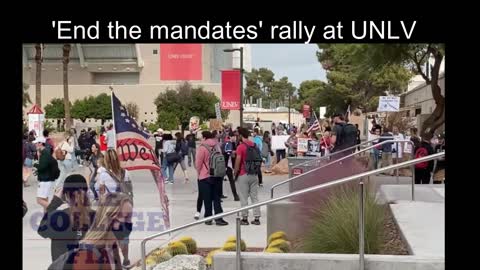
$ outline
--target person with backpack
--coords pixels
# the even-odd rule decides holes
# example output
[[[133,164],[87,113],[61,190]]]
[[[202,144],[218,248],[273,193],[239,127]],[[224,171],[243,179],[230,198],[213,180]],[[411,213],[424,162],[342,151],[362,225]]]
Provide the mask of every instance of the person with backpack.
[[[224,154],[222,149],[221,148],[222,145],[225,139],[223,134],[222,131],[213,130],[212,133],[213,138],[217,141],[216,149],[220,149],[220,151],[223,155]],[[223,194],[223,183],[219,183],[219,187],[218,190],[221,201],[222,202],[223,202],[222,198],[223,199],[229,198]],[[222,177],[221,180],[226,181],[225,178],[225,177]],[[226,167],[225,170],[225,174],[224,176],[226,175]]]
[[[195,165],[198,175],[198,187],[199,193],[197,201],[197,212],[195,216],[196,220],[199,217],[201,208],[201,202],[203,201],[205,208],[204,218],[212,216],[212,202],[215,214],[223,213],[220,197],[220,187],[223,183],[223,179],[226,173],[225,162],[222,152],[213,134],[209,131],[202,131],[202,142],[197,151]],[[219,226],[224,226],[229,224],[222,218],[215,220],[215,224]],[[205,225],[212,225],[212,221],[207,221]]]
[[[125,257],[122,265],[118,243],[128,238],[132,231],[133,227],[132,219],[133,203],[128,195],[121,193],[109,193],[100,204],[95,213],[95,217],[93,223],[85,234],[82,240],[79,241],[78,248],[75,248],[63,254],[59,257],[49,266],[48,270],[67,269],[106,269],[119,270],[131,268],[133,266],[125,264]]]
[[[180,132],[175,133],[176,140],[176,144],[175,151],[179,156],[179,161],[175,163],[174,168],[174,172],[179,163],[180,165],[182,170],[185,178],[185,183],[188,183],[189,179],[188,177],[187,168],[185,162],[185,158],[188,154],[188,144],[186,140],[185,140]]]
[[[261,169],[262,158],[259,150],[252,141],[249,140],[249,131],[245,128],[239,128],[240,143],[237,148],[236,155],[235,168],[234,170],[237,183],[237,188],[239,192],[241,207],[244,207],[248,205],[248,198],[250,197],[252,204],[258,203],[258,174]],[[259,207],[253,209],[254,220],[250,224],[260,225],[260,219],[261,213]],[[248,210],[241,213],[242,216],[241,225],[249,225],[248,218]]]
[[[47,208],[49,195],[55,180],[60,176],[60,170],[57,161],[53,158],[49,150],[45,147],[46,141],[44,137],[38,137],[33,143],[40,152],[39,163],[35,164],[34,166],[37,170],[38,179],[39,183],[37,193],[37,203],[45,209]]]
[[[175,150],[176,150],[176,140],[174,140],[172,135],[169,133],[163,135],[163,149],[162,149],[164,157],[162,165],[162,172],[164,177],[166,178],[167,176],[167,168],[168,170],[168,177],[166,181],[164,182],[167,184],[173,184],[174,182],[174,167],[175,163],[179,162],[181,158]]]
[[[59,164],[60,172],[60,177],[56,180],[55,184],[55,188],[61,187],[67,175],[73,171],[73,163],[75,162],[74,157],[74,138],[71,132],[66,131],[64,135],[65,140],[58,144],[54,152],[55,157]]]
[[[273,156],[273,152],[271,146],[271,140],[270,133],[269,131],[265,131],[263,135],[263,140],[262,149],[261,154],[262,152],[262,158],[264,159],[265,165],[265,173],[269,174],[272,173],[271,170],[271,157]]]
[[[46,140],[46,147],[51,153],[53,155],[55,147],[55,146],[52,139],[49,136],[49,131],[45,129],[44,131],[43,129],[43,135]]]
[[[356,145],[357,137],[357,130],[355,126],[351,124],[346,122],[343,114],[336,113],[333,118],[334,126],[332,130],[331,142],[334,146],[331,153],[337,152],[350,147]],[[348,151],[345,151],[343,155],[351,154],[355,152],[355,148]]]
[[[263,139],[259,130],[259,128],[254,128],[253,135],[253,141],[255,144],[255,145],[260,152],[261,154],[263,147]],[[262,172],[263,171],[259,170],[258,175],[259,186],[262,187],[263,187],[263,177]],[[262,160],[263,162],[263,159]]]
[[[119,159],[116,151],[112,149],[108,149],[104,158],[105,169],[99,171],[97,184],[99,188],[100,201],[105,200],[105,196],[110,193],[125,193],[129,198],[133,206],[133,191],[132,182],[128,170],[121,168]],[[124,259],[123,265],[130,265],[129,256],[129,251],[128,247],[129,243],[129,239],[125,238],[119,243]]]
[[[23,183],[24,187],[29,187],[28,180],[32,173],[33,161],[34,160],[36,155],[37,155],[37,150],[35,146],[32,142],[33,142],[33,138],[32,137],[24,136],[23,141],[23,150],[25,158],[24,157],[23,168]]]
[[[90,227],[94,219],[95,211],[91,209],[90,201],[87,195],[88,188],[86,180],[81,174],[73,174],[66,178],[63,188],[58,188],[46,210],[40,223],[37,231],[40,236],[51,239],[51,257],[53,262],[63,254],[73,249],[78,247],[78,243],[83,237]],[[61,210],[57,209],[64,204],[65,201],[69,207]],[[57,224],[63,224],[60,226]]]
[[[432,160],[415,164],[415,184],[430,184],[431,175],[434,165],[434,161]],[[420,144],[415,150],[415,159],[423,157],[434,154],[434,150],[431,145],[430,142],[433,136],[429,134],[425,134],[422,139],[423,139]]]
[[[234,197],[234,201],[240,201],[240,199],[237,192],[235,184],[235,180],[233,176],[233,169],[235,162],[236,139],[236,137],[233,132],[234,131],[230,131],[229,136],[225,137],[225,141],[222,145],[222,150],[225,158],[226,168],[226,174]]]

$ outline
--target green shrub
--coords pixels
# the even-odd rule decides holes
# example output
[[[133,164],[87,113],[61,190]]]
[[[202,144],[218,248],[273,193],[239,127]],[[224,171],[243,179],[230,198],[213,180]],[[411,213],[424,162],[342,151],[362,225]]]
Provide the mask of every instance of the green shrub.
[[[46,120],[44,123],[44,129],[47,130],[49,131],[47,132],[51,132],[55,130],[55,128],[51,121]]]
[[[188,253],[191,254],[196,254],[197,250],[197,244],[193,238],[189,237],[183,237],[179,239],[179,241],[185,244],[187,248]]]
[[[152,252],[152,253],[148,256],[151,257],[155,260],[157,264],[160,263],[167,261],[172,258],[172,256],[168,251],[167,249],[163,248],[164,249],[159,249]]]
[[[327,199],[318,207],[314,211],[310,229],[305,236],[302,242],[301,246],[302,252],[315,253],[359,254],[359,197],[358,186],[348,185],[334,189]],[[376,203],[375,195],[366,189],[365,196],[365,210],[364,214],[365,220],[365,252],[369,254],[375,254],[379,252],[382,247],[385,215],[385,206]]]
[[[189,253],[185,244],[179,241],[176,241],[174,242],[169,243],[168,247],[168,251],[172,256],[173,257],[177,255],[186,255]]]
[[[159,125],[156,123],[151,123],[147,125],[147,130],[153,133],[154,132],[155,132],[159,129]]]
[[[241,249],[241,251],[246,251],[247,245],[246,247],[246,243],[242,238],[240,243]],[[230,236],[232,237],[227,238],[227,242],[225,243],[235,243],[236,245],[236,237],[234,236]]]
[[[282,239],[279,239],[272,241],[267,248],[277,248],[281,250],[286,253],[290,251],[291,249],[291,247],[290,242],[287,241]]]

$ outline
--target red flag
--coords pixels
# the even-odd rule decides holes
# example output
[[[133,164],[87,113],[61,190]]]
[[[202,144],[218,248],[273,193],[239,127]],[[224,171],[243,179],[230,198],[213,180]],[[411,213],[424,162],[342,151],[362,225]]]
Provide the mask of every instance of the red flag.
[[[221,109],[232,110],[240,110],[240,90],[241,92],[240,85],[241,75],[239,70],[223,70],[221,79],[222,81],[222,96]]]

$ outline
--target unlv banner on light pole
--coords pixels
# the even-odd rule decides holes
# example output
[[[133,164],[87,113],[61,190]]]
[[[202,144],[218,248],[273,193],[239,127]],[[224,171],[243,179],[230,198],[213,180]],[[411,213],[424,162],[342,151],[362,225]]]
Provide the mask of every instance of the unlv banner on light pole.
[[[222,96],[221,109],[228,110],[240,110],[240,80],[241,75],[239,70],[223,70],[221,75],[222,91]]]

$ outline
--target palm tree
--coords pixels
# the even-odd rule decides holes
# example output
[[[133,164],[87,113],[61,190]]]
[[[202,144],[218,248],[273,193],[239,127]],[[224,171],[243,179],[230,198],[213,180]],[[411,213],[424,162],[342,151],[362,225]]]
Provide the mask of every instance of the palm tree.
[[[27,104],[31,103],[31,100],[29,94],[27,90],[29,87],[29,85],[28,84],[24,82],[23,85],[23,96],[22,103],[24,108],[25,106],[26,108]]]
[[[36,69],[36,76],[35,80],[36,84],[35,91],[35,102],[40,108],[41,106],[41,71],[43,58],[42,51],[43,44],[37,43],[35,45],[36,55],[35,53]]]
[[[71,44],[64,44],[63,47],[63,80],[64,98],[65,120],[66,130],[70,130],[72,124],[71,122],[70,105],[68,87],[68,70],[69,56],[71,48]]]

